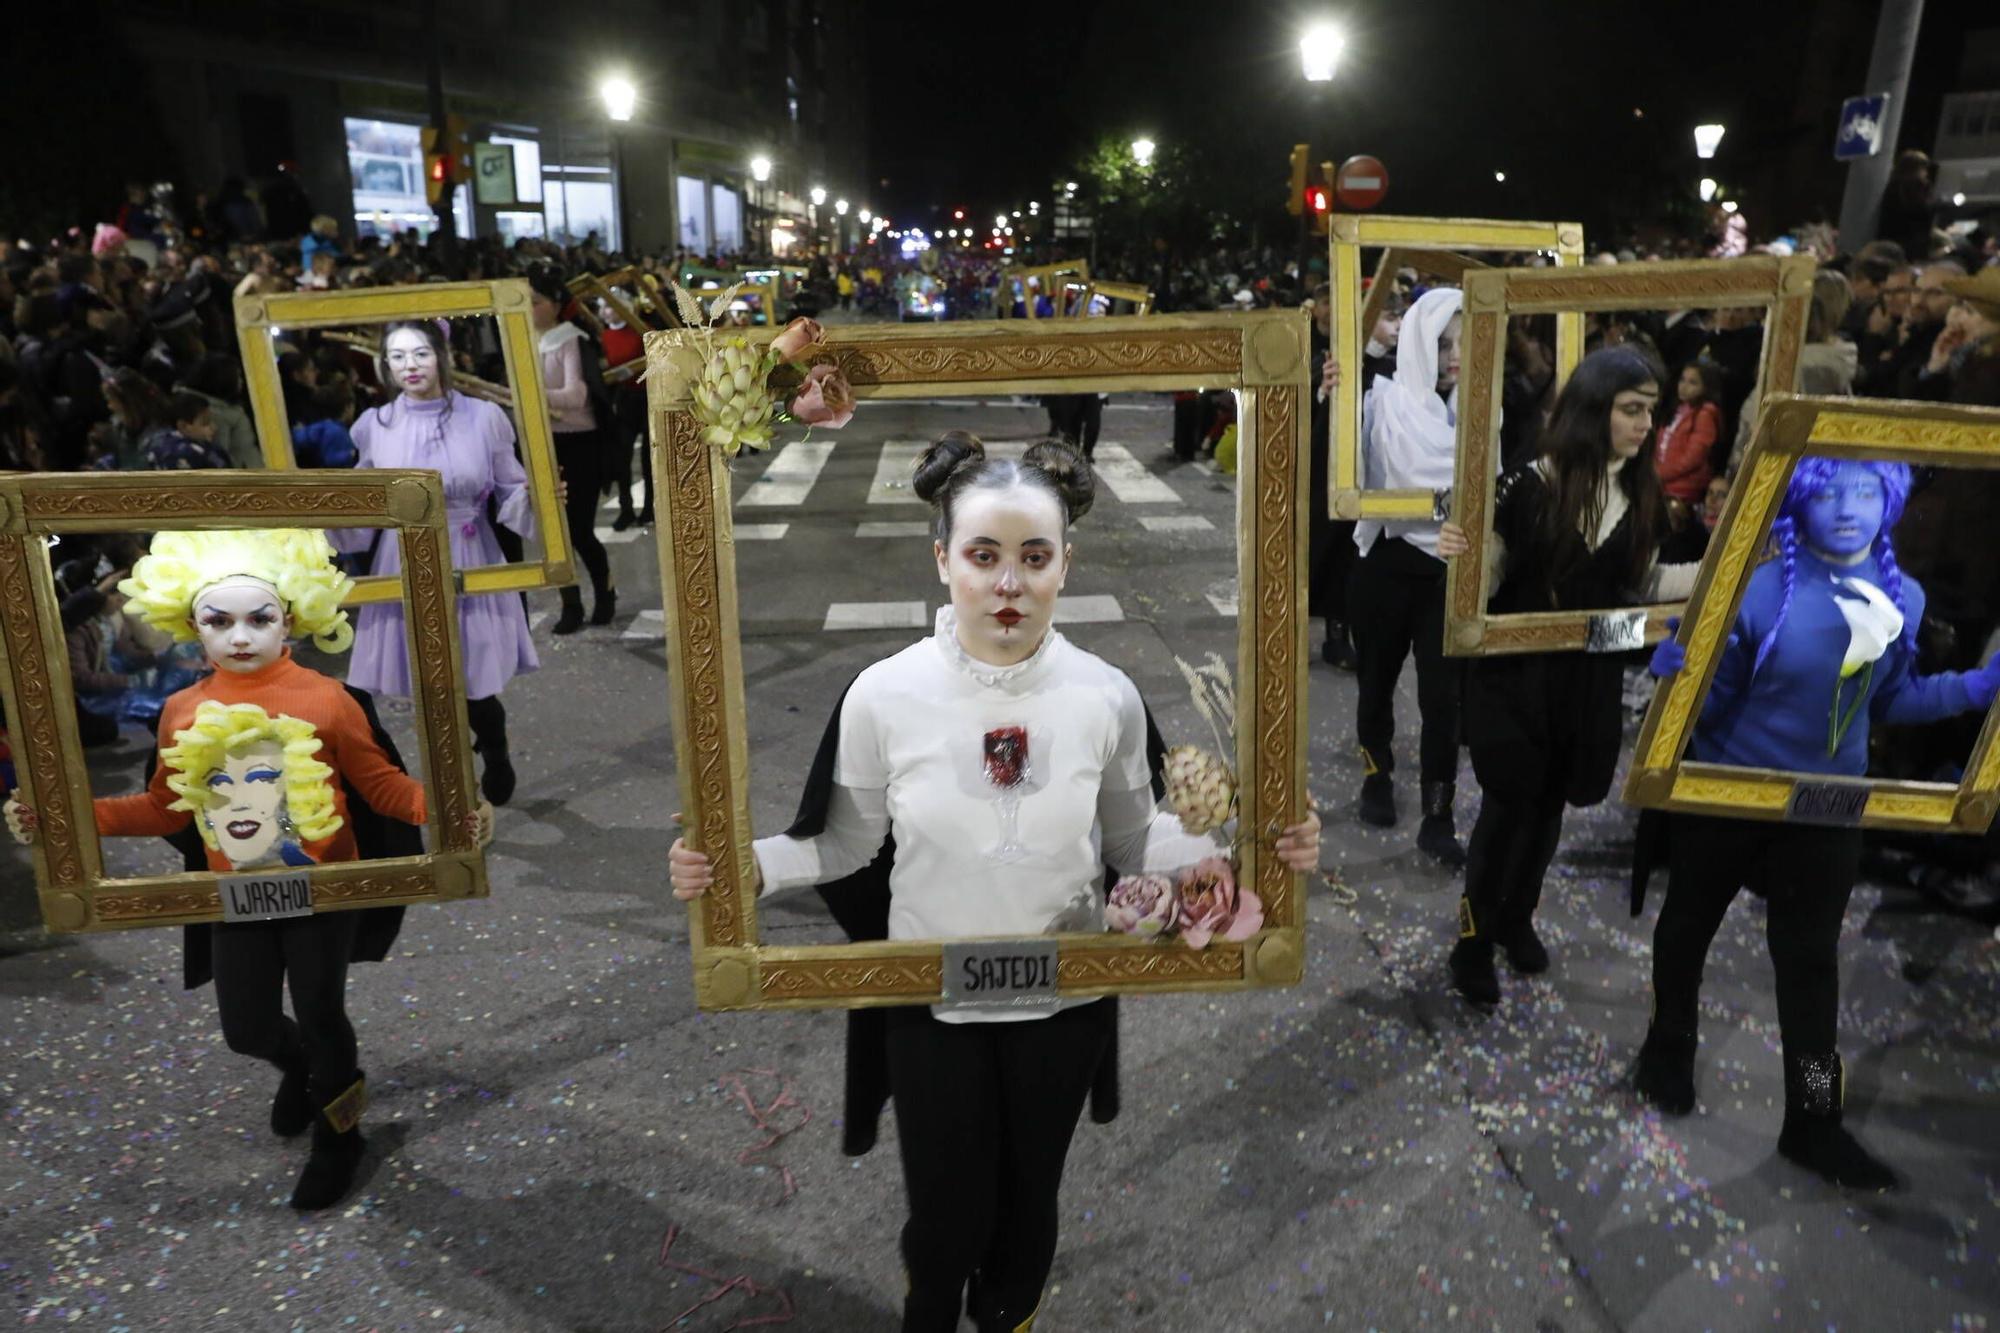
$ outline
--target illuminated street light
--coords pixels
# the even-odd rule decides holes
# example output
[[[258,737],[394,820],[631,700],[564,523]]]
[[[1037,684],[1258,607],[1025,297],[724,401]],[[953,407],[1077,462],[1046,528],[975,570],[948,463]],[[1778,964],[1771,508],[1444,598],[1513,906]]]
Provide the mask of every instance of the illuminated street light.
[[[862,208],[857,215],[860,222],[864,224],[870,223],[872,218],[872,214],[870,210],[866,208]]]
[[[814,206],[820,206],[824,204],[828,193],[823,187],[815,186],[810,190],[809,195],[811,201]]]
[[[1079,183],[1075,181],[1068,181],[1065,185],[1065,193],[1073,196],[1079,188]]]
[[[1495,182],[1504,183],[1507,179],[1505,171],[1496,171],[1494,175]]]
[[[843,198],[837,200],[835,204],[835,210],[838,215],[845,217],[849,210],[850,205],[848,200]]]
[[[1705,160],[1713,158],[1725,134],[1725,127],[1720,124],[1705,124],[1696,126],[1693,132],[1698,157]]]
[[[1737,202],[1733,200],[1725,200],[1721,205],[1722,209],[1727,213],[1734,214],[1738,212],[1739,206]]]
[[[621,76],[613,76],[605,79],[600,86],[600,94],[604,101],[609,118],[615,121],[630,121],[636,105],[637,89],[628,79]]]
[[[1716,181],[1711,178],[1701,178],[1698,188],[1701,200],[1705,202],[1713,200],[1717,192],[1718,186]]]
[[[1133,141],[1130,146],[1135,161],[1142,168],[1149,165],[1155,153],[1157,145],[1149,138],[1141,137]]]
[[[1955,207],[1962,207],[1965,205],[1967,196],[1962,192],[1955,192],[1952,197],[1952,202]]]
[[[996,229],[1007,225],[1009,218],[1003,213],[995,215],[995,225]]]
[[[752,158],[750,162],[750,168],[754,181],[761,183],[768,182],[771,174],[773,165],[771,159],[765,156],[759,155]]]
[[[1299,44],[1304,76],[1308,82],[1325,82],[1333,79],[1339,58],[1344,49],[1345,37],[1339,29],[1330,23],[1318,23],[1307,30],[1300,40]]]

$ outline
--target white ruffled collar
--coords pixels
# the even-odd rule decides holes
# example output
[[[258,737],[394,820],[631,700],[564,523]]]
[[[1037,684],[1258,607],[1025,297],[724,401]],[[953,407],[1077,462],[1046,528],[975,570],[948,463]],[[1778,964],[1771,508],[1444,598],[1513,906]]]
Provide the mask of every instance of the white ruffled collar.
[[[1007,666],[997,666],[980,661],[967,653],[957,636],[954,610],[948,605],[938,609],[935,622],[934,636],[946,661],[983,687],[1019,689],[1030,675],[1039,675],[1039,668],[1051,659],[1063,637],[1051,626],[1033,655],[1020,662]]]

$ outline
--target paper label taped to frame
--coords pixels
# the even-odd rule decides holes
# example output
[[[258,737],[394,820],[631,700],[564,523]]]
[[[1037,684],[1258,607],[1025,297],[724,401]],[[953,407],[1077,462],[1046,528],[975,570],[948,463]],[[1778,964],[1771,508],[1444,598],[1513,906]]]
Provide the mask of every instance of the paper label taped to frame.
[[[943,951],[942,1005],[950,1009],[1031,1011],[1056,1009],[1061,1003],[1058,987],[1058,944],[1054,938],[1019,940],[945,942]]]
[[[1647,612],[1642,609],[1595,613],[1590,615],[1587,622],[1585,651],[1591,653],[1616,653],[1644,648]]]
[[[262,921],[312,915],[313,910],[311,882],[303,869],[285,872],[224,876],[217,881],[224,922]]]
[[[1787,822],[1846,827],[1859,827],[1868,802],[1869,788],[1864,784],[1836,782],[1796,782],[1792,788],[1785,815]]]

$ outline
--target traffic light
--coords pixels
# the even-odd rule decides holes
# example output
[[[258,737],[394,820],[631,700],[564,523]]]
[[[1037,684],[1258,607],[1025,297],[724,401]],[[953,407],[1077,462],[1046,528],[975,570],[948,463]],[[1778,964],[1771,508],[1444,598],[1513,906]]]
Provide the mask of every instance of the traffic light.
[[[1309,145],[1301,143],[1294,146],[1290,156],[1290,184],[1287,207],[1291,216],[1299,216],[1303,210],[1302,197],[1306,191]]]
[[[1313,231],[1323,233],[1327,231],[1331,202],[1331,189],[1322,183],[1305,187],[1302,197],[1303,205],[1310,217]]]
[[[431,153],[425,155],[425,185],[427,201],[434,209],[441,203],[451,183],[450,159],[443,154]]]
[[[427,125],[421,128],[421,142],[425,166],[425,188],[428,201],[434,209],[449,196],[451,190],[460,180],[469,179],[470,167],[470,147],[467,141],[467,126],[464,118],[456,114],[447,114],[444,132],[441,137],[436,127]]]

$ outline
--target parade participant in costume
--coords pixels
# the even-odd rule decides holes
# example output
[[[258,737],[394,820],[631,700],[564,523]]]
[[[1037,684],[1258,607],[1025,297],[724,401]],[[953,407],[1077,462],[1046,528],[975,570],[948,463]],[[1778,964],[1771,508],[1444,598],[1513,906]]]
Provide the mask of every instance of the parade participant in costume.
[[[1355,525],[1354,541],[1361,557],[1352,567],[1348,605],[1359,673],[1356,730],[1364,768],[1358,815],[1364,823],[1387,828],[1398,820],[1393,787],[1394,696],[1405,658],[1415,656],[1418,685],[1422,811],[1418,847],[1447,866],[1463,865],[1466,856],[1456,837],[1453,809],[1458,763],[1462,669],[1443,653],[1446,566],[1439,556],[1437,522],[1363,519]],[[1395,375],[1376,378],[1364,401],[1364,484],[1367,489],[1408,488],[1430,491],[1451,487],[1454,478],[1462,292],[1435,288],[1416,300],[1401,325]]]
[[[1457,942],[1449,958],[1452,985],[1470,1001],[1489,1005],[1500,999],[1493,949],[1499,944],[1517,971],[1544,972],[1550,961],[1532,921],[1559,840],[1565,805],[1588,806],[1603,801],[1612,781],[1622,736],[1623,662],[1618,655],[1574,652],[1497,656],[1473,660],[1466,681],[1466,736],[1481,791],[1480,811],[1469,844]],[[1651,355],[1627,344],[1594,352],[1583,360],[1562,390],[1534,461],[1502,474],[1496,487],[1488,608],[1495,614],[1606,609],[1684,599],[1699,567],[1657,563],[1669,527],[1650,446],[1664,372]],[[1469,550],[1463,530],[1447,523],[1438,547],[1447,556]]]
[[[361,468],[424,468],[440,472],[447,497],[452,564],[459,571],[504,562],[487,510],[488,499],[496,501],[498,522],[524,537],[533,537],[535,519],[526,475],[514,452],[514,432],[504,409],[451,388],[450,357],[443,330],[431,321],[393,323],[385,330],[378,372],[382,383],[399,391],[389,403],[361,414],[351,428]],[[482,760],[481,791],[495,806],[507,803],[515,787],[515,772],[509,756],[501,691],[511,678],[539,667],[520,596],[504,594],[460,595],[458,605],[469,723]],[[412,693],[404,609],[395,601],[368,604],[359,609],[349,683],[360,690],[406,697]],[[376,576],[401,574],[400,542],[395,532],[346,529],[330,533],[339,550],[374,550],[368,571]]]
[[[286,639],[308,634],[323,651],[343,651],[354,638],[340,603],[353,584],[333,566],[331,544],[316,530],[162,532],[122,584],[129,613],[182,642],[200,641],[214,672],[168,698],[160,716],[161,760],[144,793],[95,800],[96,827],[105,836],[171,836],[195,823],[211,870],[337,862],[358,856],[344,783],[365,796],[374,810],[410,825],[426,820],[423,785],[400,769],[378,744],[362,708],[339,682],[294,662]],[[223,1035],[232,1050],[267,1060],[282,1072],[270,1119],[273,1131],[288,1137],[313,1129],[311,1152],[290,1201],[298,1209],[324,1208],[346,1195],[364,1147],[357,1123],[366,1101],[354,1033],[344,1005],[347,966],[356,955],[360,912],[338,911],[275,920],[215,923],[207,935]],[[6,820],[19,841],[33,841],[38,823],[33,810],[10,798]],[[482,839],[490,832],[490,807],[473,816]],[[281,994],[289,982],[297,1020],[285,1017]]]
[[[889,857],[886,935],[893,939],[1023,936],[1101,928],[1104,865],[1134,872],[1189,865],[1220,850],[1155,808],[1145,709],[1128,676],[1055,632],[1051,621],[1072,560],[1068,525],[1090,508],[1094,485],[1087,463],[1066,443],[1036,444],[1017,462],[988,459],[975,437],[952,431],[918,460],[913,488],[937,509],[934,560],[952,603],[938,614],[935,634],[862,672],[840,707],[823,803],[788,834],[756,841],[757,892],[772,893],[839,881]],[[1057,1246],[1057,1190],[1074,1127],[1116,1029],[1110,1003],[1076,1000],[1053,1014],[908,1008],[885,1011],[887,1081],[895,1104],[910,1215],[900,1241],[910,1280],[901,1327],[908,1333],[956,1329],[969,1284],[972,1316],[981,1330],[1029,1329]],[[676,896],[693,899],[711,884],[710,858],[677,841],[670,856]],[[1314,817],[1280,835],[1274,851],[1294,871],[1318,864],[1318,821]]]
[[[1907,465],[1807,457],[1798,464],[1773,529],[1774,555],[1753,572],[1691,739],[1690,760],[1852,778],[1867,772],[1871,723],[1922,723],[1989,708],[2000,689],[2000,658],[1972,671],[1916,675],[1916,631],[1926,608],[1923,588],[1899,570],[1891,536],[1911,489]],[[1740,886],[1765,896],[1784,1061],[1786,1105],[1779,1153],[1838,1184],[1877,1189],[1895,1185],[1895,1172],[1871,1156],[1841,1124],[1844,1078],[1837,1047],[1838,935],[1860,862],[1861,830],[1680,815],[1673,816],[1670,883],[1654,936],[1654,1012],[1634,1076],[1640,1094],[1671,1115],[1693,1110],[1699,986],[1709,946]],[[1669,676],[1684,666],[1685,649],[1670,639],[1655,652],[1654,673]]]
[[[531,316],[539,338],[541,365],[558,463],[567,491],[565,513],[572,544],[591,581],[593,594],[592,625],[610,624],[617,609],[606,548],[595,534],[596,511],[608,472],[606,433],[613,413],[602,377],[602,360],[585,331],[559,315],[570,294],[558,274],[546,265],[530,270]],[[581,592],[573,585],[560,589],[561,613],[551,632],[559,635],[573,634],[584,626]]]

